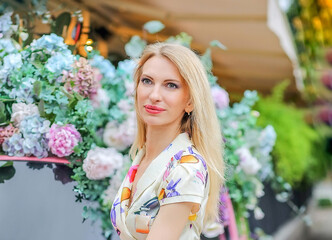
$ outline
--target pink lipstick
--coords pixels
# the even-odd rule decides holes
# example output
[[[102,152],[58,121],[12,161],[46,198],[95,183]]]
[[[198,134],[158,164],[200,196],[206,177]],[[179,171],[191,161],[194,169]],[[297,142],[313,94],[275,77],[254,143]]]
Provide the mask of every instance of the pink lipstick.
[[[164,109],[156,106],[150,105],[146,105],[144,106],[146,111],[151,114],[158,114],[166,110]]]

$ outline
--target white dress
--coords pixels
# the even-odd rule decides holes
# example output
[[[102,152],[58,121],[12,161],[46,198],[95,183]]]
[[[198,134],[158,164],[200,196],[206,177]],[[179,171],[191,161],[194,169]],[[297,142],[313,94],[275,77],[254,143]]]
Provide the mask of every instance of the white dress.
[[[200,208],[198,212],[189,216],[188,221],[180,237],[181,240],[189,240],[200,239],[200,233],[202,232],[203,222],[209,190],[209,181],[207,167],[205,162],[194,147],[187,133],[180,133],[168,147],[153,160],[139,180],[137,184],[137,189],[132,200],[131,206],[128,206],[132,185],[139,164],[145,152],[144,148],[139,151],[132,164],[114,200],[111,211],[111,220],[114,228],[122,240],[128,240],[137,239],[141,240],[146,239],[156,216],[161,206],[172,203],[187,202],[192,202],[200,204]]]

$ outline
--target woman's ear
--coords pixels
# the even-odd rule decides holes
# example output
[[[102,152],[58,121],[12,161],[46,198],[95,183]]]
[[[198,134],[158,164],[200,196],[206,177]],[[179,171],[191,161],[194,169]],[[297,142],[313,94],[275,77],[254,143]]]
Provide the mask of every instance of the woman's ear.
[[[193,101],[189,100],[186,107],[185,108],[185,112],[189,113],[193,111],[194,107],[192,102]]]

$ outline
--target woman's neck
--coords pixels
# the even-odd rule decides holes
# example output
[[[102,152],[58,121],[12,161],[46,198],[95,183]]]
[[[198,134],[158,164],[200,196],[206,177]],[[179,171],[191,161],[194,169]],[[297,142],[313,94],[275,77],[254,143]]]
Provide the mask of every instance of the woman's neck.
[[[149,162],[150,162],[158,156],[180,133],[180,131],[179,127],[175,128],[165,127],[167,128],[161,128],[147,127],[146,136],[145,151],[145,155],[143,159],[144,161]]]

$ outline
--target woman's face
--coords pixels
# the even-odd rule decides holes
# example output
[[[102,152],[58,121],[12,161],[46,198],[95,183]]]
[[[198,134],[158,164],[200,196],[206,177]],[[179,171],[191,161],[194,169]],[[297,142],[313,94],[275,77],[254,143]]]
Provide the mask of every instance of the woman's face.
[[[161,56],[153,56],[144,63],[137,90],[137,100],[138,112],[142,119],[148,126],[165,127],[174,126],[172,127],[180,126],[181,120],[185,112],[189,112],[192,111],[192,104],[189,103],[189,90],[177,68],[172,62],[165,57]]]

